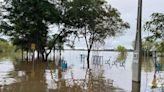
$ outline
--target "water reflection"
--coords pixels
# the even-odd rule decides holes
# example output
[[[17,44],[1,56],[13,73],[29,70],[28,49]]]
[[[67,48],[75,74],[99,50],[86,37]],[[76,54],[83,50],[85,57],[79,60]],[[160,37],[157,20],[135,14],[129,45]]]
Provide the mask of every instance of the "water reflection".
[[[155,64],[153,60],[153,58],[148,56],[149,57],[143,57],[142,68],[142,79],[141,88],[141,92],[152,92],[150,91],[155,92],[164,92],[163,87],[162,88],[164,81],[164,74],[163,70],[157,73],[155,71]],[[158,61],[161,65],[162,63],[162,67],[164,65],[163,62],[164,57],[157,57],[159,58]],[[156,84],[157,82],[157,87],[154,88],[153,85]],[[145,86],[142,86],[143,85]]]
[[[61,92],[109,92],[109,90],[113,91],[116,90],[113,86],[113,81],[109,79],[106,79],[104,75],[104,71],[103,68],[96,68],[92,70],[83,69],[79,70],[74,69],[73,65],[72,67],[71,65],[66,71],[62,71],[62,69],[60,68],[55,68],[54,64],[53,63],[49,63],[51,64],[49,67],[47,63],[37,62],[34,63],[30,62],[24,62],[17,64],[15,64],[9,61],[9,64],[6,60],[5,63],[5,64],[4,63],[0,65],[4,65],[6,64],[9,68],[9,70],[4,71],[9,74],[7,75],[9,76],[4,76],[5,79],[7,84],[0,84],[4,86],[2,87],[0,92],[50,92],[54,91]],[[9,82],[10,78],[11,78],[15,81],[13,82]],[[12,65],[13,66],[8,66],[8,65]],[[2,70],[1,73],[3,72]],[[78,71],[78,75],[77,73]]]
[[[116,52],[99,52],[98,54],[92,53],[91,61],[91,68],[90,70],[86,69],[87,64],[85,59],[81,60],[80,56],[81,54],[86,55],[86,52],[80,51],[82,52],[74,51],[65,51],[64,54],[64,58],[67,62],[68,63],[68,67],[64,70],[60,67],[56,67],[53,61],[48,63],[46,62],[25,62],[15,61],[11,59],[1,59],[0,66],[0,88],[1,88],[0,92],[132,92],[139,92],[140,89],[141,91],[142,92],[152,92],[150,91],[159,92],[163,92],[161,88],[151,89],[150,85],[152,81],[154,72],[154,64],[151,57],[143,57],[142,68],[142,73],[141,90],[139,85],[132,82],[132,77],[131,73],[132,67],[131,68],[133,52],[127,53],[126,55],[122,55]],[[161,75],[161,81],[163,81],[164,77],[164,73],[162,70],[159,74]],[[164,58],[162,57],[161,56],[160,61],[163,67],[164,66],[163,62]]]
[[[7,60],[6,60],[2,62],[0,62],[0,86],[2,89],[4,85],[8,85],[9,84],[17,82],[16,81],[13,77],[12,79],[12,75],[11,77],[10,72],[12,72],[14,69],[14,67],[12,63]]]

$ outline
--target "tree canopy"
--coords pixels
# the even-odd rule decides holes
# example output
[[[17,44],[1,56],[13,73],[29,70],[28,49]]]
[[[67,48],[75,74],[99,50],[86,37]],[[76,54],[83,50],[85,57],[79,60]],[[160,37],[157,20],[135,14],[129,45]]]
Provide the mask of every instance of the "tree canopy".
[[[4,20],[1,24],[2,32],[7,35],[10,36],[14,44],[26,50],[30,49],[30,45],[33,43],[37,44],[36,45],[36,50],[40,52],[43,56],[43,54],[47,56],[51,51],[53,48],[54,50],[56,45],[57,46],[61,49],[65,42],[68,42],[70,47],[73,47],[74,42],[76,38],[84,38],[85,40],[88,51],[88,63],[89,61],[89,55],[94,43],[97,42],[104,43],[104,40],[109,37],[117,35],[118,33],[122,33],[125,29],[129,28],[129,24],[121,19],[119,11],[110,5],[104,0],[7,0],[6,3],[7,3],[4,7],[6,14],[3,15]],[[49,26],[51,25],[57,25],[58,27],[58,32],[49,36]],[[50,49],[50,52],[47,53],[46,48]]]
[[[164,44],[164,14],[162,13],[154,13],[151,15],[151,19],[145,23],[144,28],[144,30],[150,32],[151,34],[147,37],[146,38],[147,41],[153,42],[155,47],[153,48],[155,48],[159,51],[164,51],[164,46],[163,48]]]
[[[122,33],[125,29],[129,28],[129,24],[121,19],[120,14],[117,9],[113,8],[112,6],[107,4],[104,0],[73,0],[68,4],[72,7],[68,8],[67,7],[66,16],[69,21],[67,25],[69,25],[70,29],[75,28],[73,29],[77,29],[78,36],[80,36],[84,38],[86,43],[86,45],[88,52],[87,58],[88,64],[88,69],[89,67],[89,62],[90,52],[92,48],[94,43],[97,42],[104,43],[104,40],[109,37],[114,36],[119,33]]]
[[[47,47],[48,42],[47,44],[48,33],[49,27],[48,26],[54,23],[58,23],[59,19],[60,20],[59,16],[58,11],[52,3],[47,0],[9,0],[5,6],[6,13],[9,13],[3,16],[3,18],[7,20],[5,21],[3,21],[1,26],[2,30],[3,33],[11,37],[11,39],[15,45],[24,49],[30,49],[30,45],[35,42],[37,51],[41,52],[41,54],[44,54],[45,52],[45,47]]]

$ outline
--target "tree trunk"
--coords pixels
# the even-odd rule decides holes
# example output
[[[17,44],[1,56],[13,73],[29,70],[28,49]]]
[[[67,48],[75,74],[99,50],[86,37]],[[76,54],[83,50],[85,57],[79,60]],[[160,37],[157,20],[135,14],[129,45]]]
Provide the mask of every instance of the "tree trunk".
[[[43,51],[41,54],[42,56],[42,61],[44,61],[45,60]]]
[[[22,62],[23,60],[23,56],[24,58],[23,51],[23,46],[22,49]]]
[[[60,68],[61,64],[61,49],[59,49],[59,61],[58,65]]]
[[[55,50],[56,49],[53,50],[54,54],[53,58],[54,62],[56,61]]]
[[[60,61],[61,59],[61,49],[59,53],[60,53]]]
[[[34,49],[32,52],[32,62],[34,62],[34,58],[35,54],[34,53]]]
[[[29,57],[28,56],[28,49],[27,52],[26,58],[27,62]]]
[[[90,53],[91,49],[88,49],[87,52],[88,52],[87,55],[87,67],[89,70],[90,67],[90,63],[89,65],[90,59]]]
[[[40,54],[39,56],[40,53],[38,49],[37,51],[37,58],[39,61],[40,58]]]
[[[46,54],[45,59],[46,63],[48,60],[48,58],[49,54]]]

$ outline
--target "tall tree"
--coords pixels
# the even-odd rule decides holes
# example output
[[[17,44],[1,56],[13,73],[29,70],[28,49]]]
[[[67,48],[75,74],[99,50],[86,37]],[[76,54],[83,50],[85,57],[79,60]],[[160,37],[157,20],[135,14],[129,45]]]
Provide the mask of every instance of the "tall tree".
[[[60,19],[59,13],[58,11],[52,3],[47,0],[9,0],[6,5],[5,9],[8,14],[3,17],[8,21],[4,21],[2,25],[0,26],[4,29],[3,30],[4,33],[12,38],[14,42],[12,43],[18,43],[15,45],[23,47],[25,47],[21,45],[27,45],[26,47],[30,48],[31,43],[35,43],[36,45],[36,50],[42,54],[44,60],[45,56],[46,50],[48,34],[49,27],[48,26],[54,23],[57,23]],[[18,40],[22,41],[27,44],[25,44],[21,43],[20,44]],[[16,41],[18,42],[15,42]]]
[[[129,28],[129,24],[125,22],[120,18],[120,14],[117,9],[113,8],[109,5],[103,0],[73,0],[68,4],[72,7],[70,8],[66,8],[68,9],[65,15],[69,21],[69,22],[64,23],[67,25],[72,29],[72,27],[75,28],[79,36],[81,35],[85,40],[87,48],[87,52],[88,52],[87,58],[88,68],[90,67],[89,65],[90,53],[94,43],[97,42],[104,43],[104,40],[109,37],[111,36],[115,36],[118,33],[122,33],[122,30]]]

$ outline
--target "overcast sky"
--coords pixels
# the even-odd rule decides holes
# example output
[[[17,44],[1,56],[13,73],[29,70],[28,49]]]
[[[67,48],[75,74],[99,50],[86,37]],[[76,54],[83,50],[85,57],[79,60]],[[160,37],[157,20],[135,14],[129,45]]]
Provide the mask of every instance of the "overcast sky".
[[[129,28],[131,29],[125,32],[127,33],[123,34],[125,35],[111,40],[108,40],[106,46],[104,47],[108,48],[109,47],[114,48],[118,45],[120,44],[126,46],[128,48],[132,48],[132,41],[134,41],[135,37],[136,30],[136,26],[137,12],[138,0],[108,0],[108,1],[112,6],[116,8],[120,11],[122,15],[121,15],[124,20],[130,23],[131,28]],[[164,0],[143,0],[143,9],[142,24],[143,24],[148,20],[150,19],[150,15],[155,12],[159,12],[164,13]],[[147,33],[143,33],[142,36],[143,38],[146,34],[147,36]]]
[[[105,44],[104,48],[115,48],[119,45],[127,46],[125,47],[129,49],[130,49],[134,48],[132,47],[132,43],[135,39],[136,29],[137,10],[138,4],[138,0],[108,0],[108,3],[112,5],[113,7],[118,9],[120,11],[121,15],[121,16],[124,20],[125,21],[129,22],[131,28],[128,30],[126,30],[122,36],[108,39],[106,41],[106,46]],[[148,20],[150,19],[150,15],[155,12],[159,12],[164,13],[164,0],[143,0],[143,9],[142,24],[143,24]],[[81,39],[80,43],[76,44],[76,47],[79,48],[84,48],[82,47],[86,45],[85,44]],[[144,37],[149,33],[144,33],[143,32],[142,37]]]

